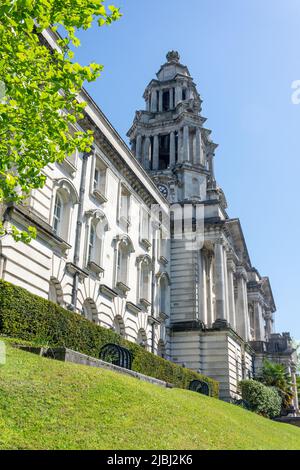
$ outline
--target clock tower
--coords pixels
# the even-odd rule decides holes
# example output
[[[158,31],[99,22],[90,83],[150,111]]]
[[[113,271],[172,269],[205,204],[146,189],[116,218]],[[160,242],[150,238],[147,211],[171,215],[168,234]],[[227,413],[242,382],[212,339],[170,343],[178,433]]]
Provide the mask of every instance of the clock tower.
[[[217,146],[210,138],[211,131],[203,127],[206,119],[201,116],[201,107],[202,101],[187,67],[181,64],[178,52],[170,51],[166,56],[167,62],[163,64],[153,80],[148,85],[144,93],[146,109],[141,111],[137,111],[132,126],[127,134],[130,140],[132,151],[145,169],[149,173],[163,195],[172,203],[197,203],[210,199],[209,192],[217,192],[213,169],[213,163],[214,153]]]

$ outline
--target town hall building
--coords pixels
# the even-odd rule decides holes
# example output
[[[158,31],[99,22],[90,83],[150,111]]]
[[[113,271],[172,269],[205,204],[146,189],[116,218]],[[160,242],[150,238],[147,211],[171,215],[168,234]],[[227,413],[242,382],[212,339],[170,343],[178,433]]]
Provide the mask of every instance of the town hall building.
[[[6,228],[13,224],[22,229],[32,225],[36,226],[38,235],[29,245],[14,241],[10,234],[0,238],[0,277],[75,312],[104,327],[112,329],[124,337],[165,358],[218,380],[220,384],[220,398],[229,401],[238,397],[238,381],[257,375],[265,357],[285,364],[292,378],[296,393],[296,359],[289,333],[277,334],[274,330],[275,303],[269,279],[252,266],[239,219],[228,217],[226,198],[214,175],[214,159],[217,146],[211,139],[211,131],[205,127],[206,120],[201,114],[201,98],[187,67],[181,64],[179,54],[172,51],[144,92],[145,110],[137,111],[128,135],[130,142],[129,148],[84,89],[78,99],[86,101],[85,117],[74,130],[94,130],[94,144],[91,154],[74,153],[61,163],[50,164],[45,170],[47,180],[43,189],[34,191],[23,206],[8,207],[3,211]],[[51,47],[56,47],[56,34],[48,30],[44,35]],[[297,394],[293,406],[298,409]]]

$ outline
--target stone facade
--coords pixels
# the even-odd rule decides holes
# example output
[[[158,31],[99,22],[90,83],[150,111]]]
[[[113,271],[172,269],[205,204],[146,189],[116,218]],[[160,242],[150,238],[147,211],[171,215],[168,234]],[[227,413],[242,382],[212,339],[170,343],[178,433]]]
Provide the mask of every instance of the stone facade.
[[[240,222],[228,217],[226,198],[216,181],[214,171],[214,158],[217,145],[211,140],[211,131],[204,126],[206,120],[201,114],[201,98],[187,67],[181,64],[178,52],[172,51],[167,54],[167,60],[147,87],[144,94],[147,109],[136,112],[133,124],[128,133],[133,153],[151,177],[170,204],[170,211],[175,206],[190,207],[194,225],[192,229],[185,231],[182,238],[178,239],[173,228],[171,232],[170,265],[171,286],[170,295],[170,348],[168,352],[171,359],[210,376],[220,381],[221,397],[226,400],[238,397],[237,385],[239,380],[252,377],[261,364],[262,357],[276,358],[273,352],[266,355],[274,341],[280,343],[286,341],[286,336],[274,335],[274,315],[276,310],[269,279],[261,276],[251,263]],[[295,363],[294,354],[290,342],[281,348],[277,359],[286,364],[294,379]],[[196,235],[199,230],[203,232],[201,246],[193,250],[187,247],[187,235]],[[204,224],[197,229],[197,214],[204,219]],[[297,397],[294,406],[298,408]]]
[[[6,208],[4,217],[7,228],[13,223],[20,229],[33,225],[37,226],[38,237],[28,245],[14,242],[9,234],[0,239],[0,275],[3,279],[25,288],[34,293],[75,311],[98,324],[113,329],[129,340],[137,342],[150,351],[164,355],[167,347],[165,322],[169,315],[169,275],[167,262],[162,262],[162,247],[159,243],[159,223],[150,217],[152,204],[157,204],[167,212],[168,205],[155,185],[145,173],[126,145],[88,94],[83,90],[79,99],[87,102],[84,121],[77,125],[77,129],[93,129],[95,133],[94,147],[90,155],[76,154],[70,156],[61,164],[49,165],[45,170],[47,180],[44,189],[33,191],[30,198],[24,206]],[[160,309],[160,295],[162,291],[164,298],[164,313]],[[47,42],[54,41],[53,33],[46,33]]]
[[[9,234],[0,239],[0,277],[76,312],[102,326],[113,329],[129,340],[137,342],[148,350],[221,381],[221,398],[228,400],[238,397],[237,384],[243,378],[252,377],[264,357],[272,357],[285,363],[295,379],[295,362],[289,338],[274,334],[273,325],[276,308],[268,278],[261,276],[251,263],[239,220],[228,218],[226,199],[214,176],[214,157],[217,146],[211,139],[211,131],[204,126],[206,120],[201,114],[201,99],[188,69],[180,63],[178,52],[170,51],[167,60],[145,90],[146,110],[137,112],[133,124],[128,133],[132,152],[126,145],[88,94],[83,89],[79,99],[87,102],[84,120],[75,127],[79,130],[92,129],[96,138],[90,155],[78,153],[69,157],[61,164],[50,165],[45,169],[46,185],[42,190],[34,190],[24,206],[2,208],[7,229],[13,224],[22,229],[32,224],[38,228],[38,237],[29,245],[15,243]],[[184,237],[177,237],[178,222],[182,226],[181,210],[187,207],[190,212],[184,219]],[[54,47],[55,34],[46,32],[45,40]],[[160,212],[152,211],[157,206]],[[282,346],[273,347],[276,342]]]

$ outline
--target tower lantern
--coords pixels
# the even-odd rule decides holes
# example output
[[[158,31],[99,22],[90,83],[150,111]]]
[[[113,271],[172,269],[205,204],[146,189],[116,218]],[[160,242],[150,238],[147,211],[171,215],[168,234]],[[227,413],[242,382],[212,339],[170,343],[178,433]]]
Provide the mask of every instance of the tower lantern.
[[[187,67],[180,62],[180,54],[176,51],[169,51],[166,56],[167,61],[160,68],[156,75],[156,79],[151,80],[146,89],[143,96],[146,104],[145,110],[137,111],[133,124],[128,133],[133,152],[144,168],[149,172],[161,191],[172,202],[179,202],[193,199],[200,200],[208,196],[199,190],[204,178],[206,184],[212,186],[214,182],[212,161],[216,145],[210,140],[210,131],[202,127],[206,120],[201,115],[201,107],[202,101],[192,77]]]

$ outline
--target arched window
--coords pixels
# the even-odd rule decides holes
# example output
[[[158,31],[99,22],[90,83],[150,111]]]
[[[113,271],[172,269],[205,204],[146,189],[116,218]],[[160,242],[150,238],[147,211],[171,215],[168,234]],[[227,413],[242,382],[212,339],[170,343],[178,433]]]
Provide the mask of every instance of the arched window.
[[[53,216],[53,228],[56,234],[59,235],[61,228],[62,219],[63,203],[61,196],[57,192],[55,199],[54,211]]]
[[[150,272],[149,265],[146,263],[142,263],[141,270],[141,298],[146,299],[144,300],[149,301],[150,281]]]
[[[128,251],[127,246],[122,243],[120,243],[118,252],[117,269],[117,281],[127,285],[128,269],[129,254]]]
[[[151,300],[151,282],[152,260],[148,255],[144,255],[137,258],[137,262],[139,275],[139,293],[138,297],[139,297],[138,301],[142,303],[147,307],[150,306]]]
[[[86,264],[88,268],[98,274],[103,271],[103,249],[104,243],[105,233],[109,228],[108,222],[106,217],[104,213],[99,210],[94,211],[90,211],[86,212],[86,248]]]
[[[169,292],[169,286],[170,282],[169,277],[167,273],[161,273],[159,277],[159,311],[160,313],[167,314],[169,303],[169,298],[168,300]]]
[[[129,237],[124,235],[125,236],[117,237],[117,249],[116,272],[116,286],[126,291],[128,290],[128,275],[130,255],[133,251],[134,253],[133,245]]]
[[[89,239],[88,246],[88,263],[89,263],[95,260],[96,244],[96,231],[95,224],[92,223],[90,229]]]
[[[56,235],[68,242],[69,236],[69,231],[71,223],[73,209],[74,205],[78,203],[78,196],[76,190],[73,185],[69,181],[65,179],[56,180],[54,184],[54,191],[55,196],[54,199],[54,203],[52,213],[52,226],[54,231]]]
[[[145,349],[147,349],[147,335],[144,329],[142,328],[140,329],[139,330],[137,336],[137,341],[136,339],[137,344]]]

